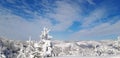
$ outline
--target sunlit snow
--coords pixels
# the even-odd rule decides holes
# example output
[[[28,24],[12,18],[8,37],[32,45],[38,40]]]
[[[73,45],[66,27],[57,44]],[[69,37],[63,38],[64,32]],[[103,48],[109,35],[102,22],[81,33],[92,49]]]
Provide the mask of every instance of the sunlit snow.
[[[21,41],[9,40],[4,38],[0,38],[0,57],[3,58],[47,58],[45,57],[54,58],[119,58],[120,52],[120,37],[117,38],[119,39],[113,40],[109,40],[93,41],[63,41],[55,40],[51,40],[53,37],[49,35],[50,30],[46,28],[45,27],[41,33],[40,38],[40,40],[39,41],[35,41],[31,39],[31,38],[30,36],[28,41]]]

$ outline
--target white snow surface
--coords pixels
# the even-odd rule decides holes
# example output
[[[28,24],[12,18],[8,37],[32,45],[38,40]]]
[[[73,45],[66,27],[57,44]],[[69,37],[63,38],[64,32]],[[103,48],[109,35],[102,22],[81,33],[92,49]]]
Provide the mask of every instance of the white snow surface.
[[[51,57],[56,58],[66,58],[64,57],[69,58],[88,58],[85,56],[89,56],[91,58],[96,58],[96,57],[98,58],[120,58],[118,55],[120,55],[120,41],[118,40],[111,40],[95,41],[71,41],[73,42],[69,41],[58,41],[60,40],[54,41],[53,39],[52,44],[53,56]],[[5,56],[11,56],[12,58],[16,58],[17,56],[18,54],[19,56],[19,52],[21,49],[21,47],[26,48],[28,49],[26,51],[24,48],[24,52],[25,50],[26,52],[32,49],[33,49],[32,47],[32,44],[36,44],[34,45],[36,46],[37,43],[38,42],[31,42],[31,46],[30,47],[28,42],[20,41],[9,40],[4,38],[0,38],[0,53],[3,53],[0,55]],[[40,47],[42,46],[37,45],[38,46],[36,47],[33,48],[36,49],[38,47]],[[47,51],[50,53],[49,51],[51,51],[51,47],[50,49],[48,48],[49,50]],[[42,43],[38,43],[41,45],[42,45]],[[42,52],[41,50],[40,53]],[[109,57],[104,57],[107,56]],[[35,52],[34,50],[33,52]],[[93,56],[97,56],[95,57]],[[32,51],[31,52],[32,54]]]
[[[120,58],[120,56],[60,56],[62,57],[59,56],[57,57],[48,57],[51,58]]]

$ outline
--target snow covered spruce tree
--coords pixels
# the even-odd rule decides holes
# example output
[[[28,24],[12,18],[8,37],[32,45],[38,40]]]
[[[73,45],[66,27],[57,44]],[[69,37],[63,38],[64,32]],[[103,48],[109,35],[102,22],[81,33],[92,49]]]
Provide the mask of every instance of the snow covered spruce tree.
[[[51,57],[52,55],[52,43],[50,39],[53,37],[49,35],[49,32],[50,30],[46,28],[45,27],[41,33],[40,37],[40,41],[39,42],[37,41],[32,41],[30,36],[29,38],[29,41],[27,41],[27,45],[28,43],[27,47],[21,46],[21,48],[19,52],[19,56],[18,54],[17,58],[40,58]]]
[[[43,30],[41,36],[40,34],[41,42],[40,43],[44,44],[42,46],[43,50],[42,48],[43,54],[44,56],[48,56],[48,57],[52,56],[52,43],[50,39],[53,37],[49,35],[50,30],[46,28],[44,28],[44,32]]]

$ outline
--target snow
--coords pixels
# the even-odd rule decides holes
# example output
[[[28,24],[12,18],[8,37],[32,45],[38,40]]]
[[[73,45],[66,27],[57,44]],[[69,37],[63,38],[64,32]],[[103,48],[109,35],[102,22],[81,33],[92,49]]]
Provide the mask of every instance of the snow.
[[[0,38],[0,57],[3,58],[28,58],[41,57],[45,58],[43,57],[59,58],[119,58],[120,52],[120,38],[119,36],[117,40],[109,40],[93,41],[63,41],[55,40],[51,41],[51,40],[53,37],[49,35],[50,30],[46,28],[45,27],[41,33],[40,37],[40,41],[35,41],[31,40],[31,38],[30,36],[28,41],[21,41],[9,40],[4,38]]]
[[[48,57],[51,58],[120,58],[120,56],[60,56],[62,57],[58,56],[60,57]]]

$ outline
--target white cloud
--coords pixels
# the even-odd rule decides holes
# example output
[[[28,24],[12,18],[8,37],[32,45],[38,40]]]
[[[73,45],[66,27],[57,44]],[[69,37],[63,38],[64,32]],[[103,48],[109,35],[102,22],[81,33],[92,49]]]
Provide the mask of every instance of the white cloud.
[[[10,3],[15,4],[15,0],[5,0]]]
[[[26,19],[19,16],[15,15],[11,13],[9,13],[11,12],[7,9],[2,8],[0,15],[0,36],[4,36],[12,39],[19,39],[24,40],[22,39],[26,40],[28,36],[32,36],[34,40],[35,39],[39,39],[39,36],[42,28],[46,26],[47,27],[51,27],[52,25],[52,23],[50,22],[51,21],[45,18],[43,18],[40,16],[35,15],[35,18],[32,20],[35,20],[30,22],[26,20]]]
[[[93,28],[80,30],[79,31],[74,33],[70,36],[71,38],[76,37],[77,39],[81,38],[85,37],[83,38],[96,37],[100,37],[110,35],[120,35],[120,29],[119,24],[120,26],[120,21],[119,21],[114,24],[110,24],[109,22],[101,24],[97,26],[96,26]],[[113,16],[113,18],[114,18],[114,17]]]
[[[93,22],[102,18],[106,16],[107,12],[106,14],[106,9],[104,8],[98,8],[93,11],[87,16],[83,19],[83,25],[82,23],[83,27],[86,27],[93,23]]]
[[[33,38],[38,39],[41,29],[46,26],[50,28],[53,28],[53,31],[64,31],[69,28],[72,24],[78,17],[77,18],[78,14],[78,11],[80,11],[77,7],[76,9],[77,5],[75,8],[72,4],[70,4],[64,1],[58,1],[56,2],[57,6],[58,7],[54,9],[55,13],[56,14],[52,13],[48,13],[48,15],[52,18],[53,18],[57,21],[61,23],[59,23],[54,26],[51,21],[51,20],[47,18],[43,18],[42,16],[36,15],[38,14],[37,12],[33,12],[29,10],[24,9],[25,8],[31,8],[23,1],[24,6],[23,6],[23,10],[28,13],[33,15],[34,17],[33,21],[34,20],[35,21],[30,22],[26,21],[26,19],[19,16],[15,15],[10,12],[13,11],[8,9],[2,8],[1,7],[0,22],[0,31],[1,31],[0,35],[3,36],[10,38],[17,39],[27,39],[27,37],[31,35]],[[4,16],[3,14],[4,12]],[[4,10],[6,11],[3,11]]]
[[[82,7],[82,4],[87,1],[89,4],[95,5],[94,1],[92,0],[86,0],[86,1],[82,0],[78,0],[78,5],[77,3],[72,1],[73,0],[58,1],[57,0],[55,4],[53,4],[57,7],[56,8],[52,8],[54,12],[49,12],[50,11],[49,8],[49,2],[47,1],[40,2],[40,5],[41,5],[46,8],[45,11],[48,11],[48,13],[42,14],[47,18],[44,18],[44,17],[37,14],[41,14],[37,11],[31,11],[31,6],[23,0],[24,1],[20,2],[24,4],[20,6],[16,6],[14,7],[22,8],[23,11],[31,15],[33,15],[33,21],[30,22],[26,21],[26,19],[22,17],[15,15],[10,12],[13,10],[10,10],[2,8],[0,10],[0,33],[1,31],[0,35],[10,37],[10,38],[21,39],[19,38],[26,39],[30,34],[33,38],[38,39],[41,29],[45,26],[54,29],[51,31],[63,31],[67,30],[72,33],[68,28],[72,25],[74,21],[78,21],[82,22],[82,27],[90,27],[90,24],[94,24],[93,22],[102,18],[106,17],[108,15],[107,10],[107,8],[100,6],[96,8],[89,13],[83,18],[81,15],[83,15],[84,11]],[[70,35],[70,38],[76,37],[75,38],[95,36],[102,36],[107,35],[114,34],[118,35],[119,33],[120,26],[119,28],[119,26],[120,22],[118,22],[112,25],[108,22],[109,23],[105,23],[101,24],[101,23],[93,28],[80,30],[78,32],[74,32],[76,33]],[[58,23],[54,25],[49,18],[52,18],[58,22]],[[39,6],[39,2],[37,1],[36,1],[35,5]],[[117,17],[113,18],[114,19],[119,19],[118,15]],[[10,3],[14,3],[13,1],[9,1]],[[80,18],[82,17],[83,19]],[[67,36],[66,37],[67,39]]]
[[[56,4],[57,4],[57,8],[54,9],[55,13],[50,14],[52,13],[48,13],[48,14],[52,19],[53,17],[56,21],[60,22],[54,26],[53,27],[54,30],[59,31],[63,31],[70,27],[74,21],[76,21],[78,18],[78,16],[81,10],[76,7],[78,6],[73,6],[73,5],[64,1],[57,1]]]
[[[94,5],[95,5],[94,1],[92,0],[87,0],[88,3]]]

